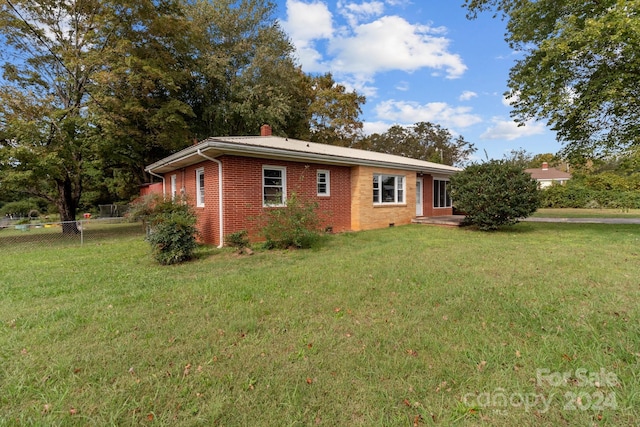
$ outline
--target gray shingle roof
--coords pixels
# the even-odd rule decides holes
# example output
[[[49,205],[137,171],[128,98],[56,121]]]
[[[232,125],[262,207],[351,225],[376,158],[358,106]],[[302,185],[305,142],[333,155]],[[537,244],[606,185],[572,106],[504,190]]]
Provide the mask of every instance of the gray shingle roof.
[[[328,145],[274,136],[243,136],[241,137],[214,137],[206,139],[197,144],[193,145],[148,166],[145,170],[155,173],[164,173],[203,161],[203,155],[209,157],[217,157],[225,154],[255,157],[351,166],[364,165],[417,171],[448,176],[462,169],[456,167],[400,156],[350,148]]]

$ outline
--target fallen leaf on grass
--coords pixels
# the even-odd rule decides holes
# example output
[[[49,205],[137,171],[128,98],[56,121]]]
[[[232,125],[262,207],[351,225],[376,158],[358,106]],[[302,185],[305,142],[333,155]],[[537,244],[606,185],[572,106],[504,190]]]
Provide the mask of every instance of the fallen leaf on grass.
[[[154,420],[154,416],[153,413],[149,413],[146,418],[147,418],[148,421],[152,421]]]
[[[189,362],[185,367],[183,372],[183,376],[185,376],[189,375],[191,367],[191,365]]]
[[[77,414],[77,410],[75,408],[71,407],[69,411],[70,415],[75,415]]]
[[[306,383],[310,385],[313,383],[313,379],[309,377],[306,378]]]
[[[478,371],[482,371],[485,367],[487,364],[487,362],[483,360],[483,361],[480,362],[477,366]]]

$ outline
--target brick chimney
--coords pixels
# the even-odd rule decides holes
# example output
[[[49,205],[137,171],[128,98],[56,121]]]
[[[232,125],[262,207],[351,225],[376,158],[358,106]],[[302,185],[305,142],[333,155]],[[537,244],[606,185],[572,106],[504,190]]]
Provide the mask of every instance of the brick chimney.
[[[261,126],[260,131],[260,135],[264,137],[267,136],[271,136],[272,134],[272,129],[270,125],[266,124],[265,124]]]
[[[547,162],[543,162],[542,165],[542,170],[548,170],[548,164]]]

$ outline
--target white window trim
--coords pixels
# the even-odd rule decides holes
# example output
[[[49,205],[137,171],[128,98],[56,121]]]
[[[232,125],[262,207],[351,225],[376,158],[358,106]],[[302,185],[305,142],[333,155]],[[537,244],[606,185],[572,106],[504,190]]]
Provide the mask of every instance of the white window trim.
[[[263,207],[281,207],[286,206],[287,196],[287,192],[286,185],[287,181],[286,176],[286,167],[281,166],[262,165],[262,183],[261,187],[262,195],[261,193],[262,203]],[[282,203],[278,204],[271,204],[266,202],[264,194],[265,186],[265,170],[278,170],[282,172]]]
[[[378,177],[378,200],[373,202],[374,206],[404,205],[406,205],[406,184],[407,180],[405,175],[399,175],[378,173],[374,173],[373,177]],[[383,193],[383,189],[381,187],[382,182],[385,177],[395,177],[394,192],[394,201],[386,202],[382,200]],[[402,201],[398,201],[398,195],[400,189],[402,193]],[[398,187],[397,182],[398,178],[402,178],[402,185]],[[373,178],[372,180],[372,186],[373,184]]]
[[[171,188],[171,198],[174,199],[176,198],[177,194],[177,175],[173,174],[170,178]]]
[[[202,188],[201,189],[200,182],[200,176],[204,176],[204,168],[198,168],[200,169],[196,169],[195,173],[196,181],[196,206],[199,207],[203,207],[205,206],[204,195],[204,183]]]
[[[322,197],[326,197],[330,196],[330,171],[328,170],[319,170],[321,169],[317,170],[317,178],[316,187],[318,187],[320,176],[319,178],[320,173],[325,175],[326,192],[322,193],[318,191],[316,195]]]
[[[432,204],[434,209],[444,209],[451,208],[452,206],[452,200],[450,196],[450,194],[448,198],[449,202],[449,205],[445,206],[436,206],[436,197],[435,186],[436,182],[440,182],[442,181],[446,182],[450,182],[450,180],[441,178],[434,177],[433,180],[433,193]],[[445,203],[447,199],[445,195]],[[445,186],[445,191],[446,189],[446,184]],[[447,194],[449,193],[444,193]]]

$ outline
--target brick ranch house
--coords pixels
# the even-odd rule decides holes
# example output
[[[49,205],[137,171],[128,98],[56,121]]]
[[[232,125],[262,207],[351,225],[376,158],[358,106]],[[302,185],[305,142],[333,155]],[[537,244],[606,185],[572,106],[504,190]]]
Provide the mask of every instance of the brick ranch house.
[[[208,138],[146,167],[147,172],[163,181],[155,187],[167,196],[186,195],[188,202],[194,205],[198,218],[198,227],[203,242],[223,246],[225,235],[247,229],[251,240],[260,239],[257,220],[266,210],[284,206],[288,197],[295,193],[318,203],[318,212],[323,228],[329,228],[335,232],[366,230],[410,223],[414,217],[452,215],[452,209],[448,180],[459,168],[398,156],[272,136],[270,126],[263,125],[260,136],[226,137]]]

